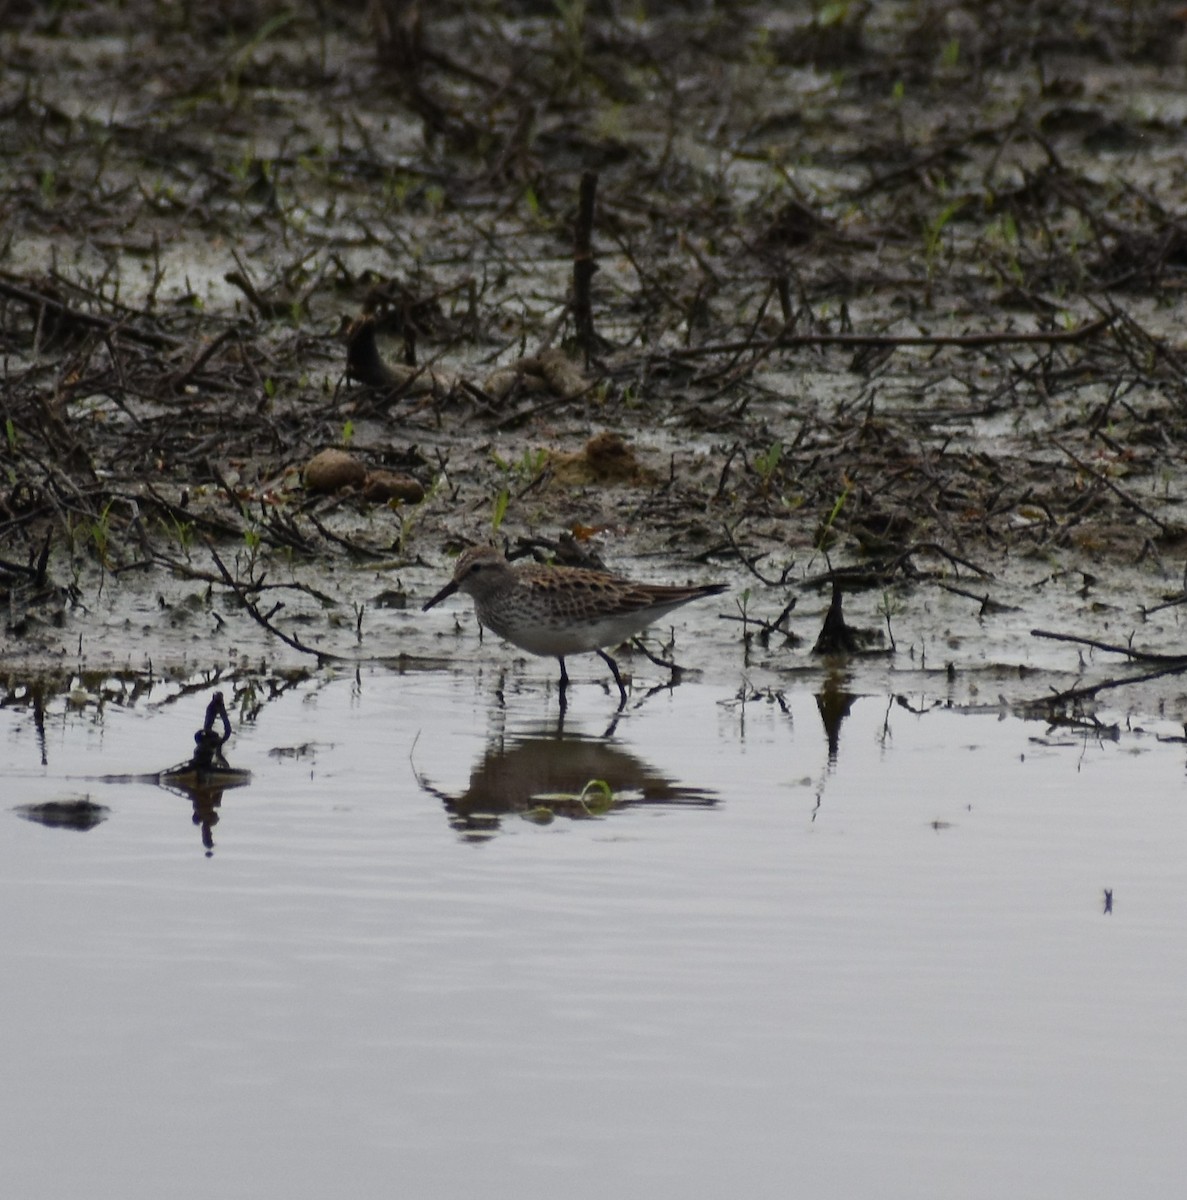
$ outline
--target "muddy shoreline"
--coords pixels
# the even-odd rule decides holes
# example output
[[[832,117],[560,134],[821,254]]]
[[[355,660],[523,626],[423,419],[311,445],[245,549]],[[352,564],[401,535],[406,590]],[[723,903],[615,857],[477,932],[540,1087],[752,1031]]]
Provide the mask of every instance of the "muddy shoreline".
[[[313,670],[387,661],[407,669],[514,662],[512,651],[475,637],[468,606],[421,615],[463,544],[493,539],[513,553],[589,557],[653,581],[728,580],[728,602],[681,615],[673,651],[682,664],[759,693],[843,676],[850,690],[908,693],[959,705],[1030,704],[1054,693],[1047,716],[1187,712],[1177,663],[1182,631],[1187,364],[1180,333],[1187,254],[1181,226],[1187,86],[1178,58],[1182,27],[1164,8],[1120,16],[1107,6],[981,22],[976,12],[904,3],[835,12],[783,6],[647,4],[643,15],[595,5],[567,19],[520,4],[417,6],[295,5],[283,18],[247,1],[180,16],[171,6],[10,8],[0,43],[0,135],[10,167],[0,184],[0,465],[0,576],[8,695],[38,678],[53,692],[119,674]],[[868,653],[823,658],[811,652],[838,582],[849,622],[868,633]],[[350,456],[364,474],[321,491],[309,486],[308,463],[329,448]],[[583,238],[582,182],[597,195]]]

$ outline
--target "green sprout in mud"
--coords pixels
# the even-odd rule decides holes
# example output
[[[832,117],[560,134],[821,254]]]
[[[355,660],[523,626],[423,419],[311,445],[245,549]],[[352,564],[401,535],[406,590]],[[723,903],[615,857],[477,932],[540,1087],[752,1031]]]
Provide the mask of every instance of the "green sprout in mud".
[[[771,485],[782,457],[784,447],[781,441],[776,440],[765,451],[755,455],[753,465],[760,478],[761,486],[764,495],[769,495]]]
[[[925,230],[925,257],[927,280],[927,301],[931,302],[931,285],[934,280],[936,263],[939,256],[944,230],[954,217],[968,202],[968,197],[959,197],[945,206]]]
[[[893,85],[891,92],[891,100],[894,118],[897,128],[897,136],[900,141],[907,141],[907,136],[904,113],[905,87],[904,81],[900,80]]]
[[[324,186],[337,181],[330,167],[327,151],[321,144],[316,144],[296,156],[297,168],[313,181]],[[331,198],[331,205],[336,204],[336,198]]]
[[[778,58],[772,47],[770,31],[767,27],[759,27],[756,31],[750,47],[750,64],[755,67],[770,69],[778,66]]]
[[[190,551],[192,547],[195,527],[193,522],[181,520],[171,511],[168,515],[168,521],[161,519],[161,526],[175,541],[187,561],[190,559]]]
[[[9,451],[15,455],[17,451],[17,436],[15,424],[10,416],[5,421],[5,435]]]
[[[430,509],[432,501],[445,485],[446,477],[443,472],[434,478],[420,502],[411,505],[398,501],[394,503],[400,519],[400,528],[397,540],[397,550],[402,555],[406,553],[406,549],[414,529],[420,518]]]
[[[577,83],[583,75],[585,64],[586,0],[553,0],[553,6],[560,19],[558,27],[559,41],[557,60],[564,74],[565,84]]]
[[[251,576],[254,572],[262,544],[262,537],[259,530],[250,526],[243,529],[243,538],[247,552],[246,565],[237,563],[242,573]]]
[[[541,447],[534,450],[528,449],[524,451],[517,467],[519,477],[529,482],[537,478],[547,465],[548,451]]]
[[[530,185],[524,188],[523,197],[530,221],[535,222],[539,221],[540,217],[540,204],[538,196],[534,188],[533,189]]]
[[[226,90],[232,103],[238,98],[240,90],[240,78],[255,52],[271,37],[295,19],[296,13],[292,11],[283,11],[264,23],[254,36],[246,42],[231,57],[225,81]]]
[[[341,440],[344,447],[349,447],[354,437],[355,429],[353,421],[347,419],[343,425],[341,435]]]
[[[1020,238],[1016,222],[1010,213],[1003,213],[993,220],[986,230],[986,241],[992,246],[1001,250],[1007,256],[1007,272],[1016,284],[1021,284],[1024,280],[1024,272],[1019,258]]]
[[[413,186],[413,180],[409,175],[403,172],[392,172],[385,177],[382,187],[382,195],[385,202],[398,211],[403,209]]]
[[[111,500],[105,505],[96,519],[90,522],[89,529],[90,538],[95,548],[97,556],[101,564],[105,567],[109,565],[108,553],[110,548],[111,523],[110,516],[114,500]]]
[[[606,103],[595,113],[593,121],[593,132],[598,139],[604,141],[623,140],[629,133],[629,123],[626,105],[619,103]]]
[[[510,499],[510,489],[504,486],[496,496],[492,507],[491,524],[492,534],[496,534],[502,525],[505,518]]]
[[[826,28],[836,25],[843,25],[849,18],[852,6],[850,0],[828,0],[816,7],[813,17],[813,23],[820,28]]]
[[[942,67],[950,69],[956,67],[960,58],[960,44],[959,39],[954,38],[947,43],[942,49],[940,57],[940,63]]]
[[[816,542],[816,550],[823,550],[830,535],[834,524],[839,517],[852,491],[852,484],[847,482],[843,490],[836,500],[830,512],[820,528]]]
[[[519,459],[513,462],[491,451],[490,457],[497,467],[507,475],[524,483],[529,483],[537,478],[547,465],[548,452],[544,447],[534,449],[530,448],[525,449]]]

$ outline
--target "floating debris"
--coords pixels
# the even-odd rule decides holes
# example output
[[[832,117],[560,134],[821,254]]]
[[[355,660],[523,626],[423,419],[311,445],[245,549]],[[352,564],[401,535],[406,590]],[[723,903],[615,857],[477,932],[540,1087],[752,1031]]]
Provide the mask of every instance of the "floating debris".
[[[14,811],[24,819],[50,827],[87,831],[106,820],[111,810],[107,807],[96,803],[87,798],[53,801],[36,804],[18,805]]]

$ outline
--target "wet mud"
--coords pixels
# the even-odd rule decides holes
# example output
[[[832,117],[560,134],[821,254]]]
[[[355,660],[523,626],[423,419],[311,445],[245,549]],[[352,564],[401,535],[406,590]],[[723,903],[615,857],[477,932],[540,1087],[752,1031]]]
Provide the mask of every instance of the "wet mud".
[[[729,582],[730,595],[682,613],[670,651],[681,665],[760,697],[805,682],[1087,721],[1101,708],[1182,716],[1187,377],[1180,306],[1186,277],[1183,22],[1164,6],[738,5],[298,4],[283,10],[243,0],[203,6],[6,5],[0,41],[0,421],[0,586],[7,703],[123,689],[162,675],[209,687],[376,661],[407,671],[517,663],[516,653],[477,635],[468,606],[420,613],[465,545],[492,540],[513,555],[590,562],[656,582]],[[553,663],[515,666],[545,687]]]

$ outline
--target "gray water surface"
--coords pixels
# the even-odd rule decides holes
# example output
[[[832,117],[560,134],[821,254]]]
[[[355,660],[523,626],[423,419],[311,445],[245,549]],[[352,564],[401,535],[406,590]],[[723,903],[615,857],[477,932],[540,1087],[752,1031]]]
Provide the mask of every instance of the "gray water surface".
[[[751,696],[690,684],[634,700],[616,723],[610,698],[584,675],[562,729],[540,673],[525,681],[376,672],[298,682],[235,729],[228,757],[254,777],[198,819],[188,798],[146,782],[94,778],[155,771],[184,756],[211,690],[155,687],[133,705],[51,702],[40,732],[29,708],[0,710],[0,922],[2,926],[0,1155],[12,1197],[542,1197],[1100,1197],[1178,1195],[1185,1165],[1187,937],[1187,801],[1183,747],[1169,725],[1104,738],[994,714],[914,713],[885,697]],[[19,819],[16,805],[84,798],[111,810],[86,832]],[[609,781],[619,802],[607,812],[571,797],[592,777]]]

